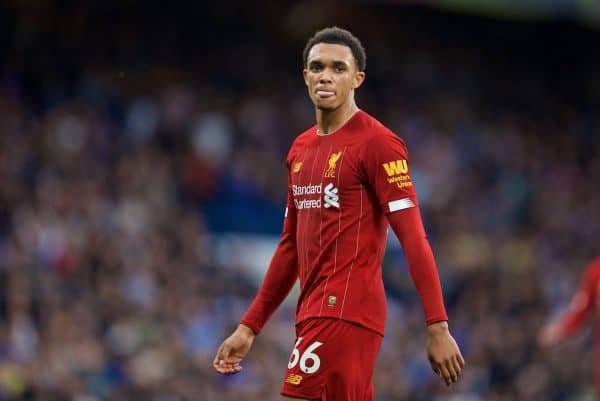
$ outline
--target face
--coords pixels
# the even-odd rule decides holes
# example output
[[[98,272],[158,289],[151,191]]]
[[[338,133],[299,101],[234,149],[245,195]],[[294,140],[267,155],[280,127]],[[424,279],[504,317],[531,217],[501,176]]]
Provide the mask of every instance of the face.
[[[365,76],[364,72],[359,72],[355,60],[349,47],[337,44],[320,43],[313,46],[309,52],[307,60],[307,67],[303,72],[305,82],[308,88],[309,96],[318,109],[330,111],[335,110],[345,103],[353,100],[354,90],[360,86],[364,80]]]

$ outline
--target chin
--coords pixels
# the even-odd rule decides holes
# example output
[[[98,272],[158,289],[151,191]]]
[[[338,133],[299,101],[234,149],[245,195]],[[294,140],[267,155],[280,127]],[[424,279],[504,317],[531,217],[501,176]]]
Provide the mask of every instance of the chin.
[[[327,111],[327,112],[336,110],[336,108],[335,107],[325,106],[321,106],[317,105],[317,109],[321,111]]]
[[[340,105],[334,104],[329,105],[323,104],[321,104],[317,102],[315,102],[315,105],[318,110],[325,111],[333,111],[339,108]]]

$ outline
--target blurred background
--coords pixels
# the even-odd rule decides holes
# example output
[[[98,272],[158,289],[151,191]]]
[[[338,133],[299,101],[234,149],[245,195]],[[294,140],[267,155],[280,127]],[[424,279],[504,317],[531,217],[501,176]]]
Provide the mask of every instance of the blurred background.
[[[396,239],[391,236],[383,269],[389,304],[388,328],[375,374],[377,401],[593,401],[593,336],[589,329],[555,349],[539,349],[536,331],[565,309],[586,264],[600,251],[600,2],[593,0],[470,1],[466,0],[261,3],[220,1],[209,4],[127,0],[117,2],[9,1],[0,4],[0,400],[71,401],[188,401],[277,400],[294,337],[293,325],[295,296],[290,296],[257,339],[240,375],[221,378],[210,367],[217,346],[232,330],[257,291],[282,226],[286,185],[285,155],[295,136],[314,123],[314,112],[301,77],[301,53],[307,39],[319,28],[336,24],[351,30],[362,40],[368,54],[366,84],[357,92],[357,103],[406,140],[426,228],[437,260],[453,331],[468,362],[461,381],[448,391],[431,372],[425,356],[425,329],[422,311]]]

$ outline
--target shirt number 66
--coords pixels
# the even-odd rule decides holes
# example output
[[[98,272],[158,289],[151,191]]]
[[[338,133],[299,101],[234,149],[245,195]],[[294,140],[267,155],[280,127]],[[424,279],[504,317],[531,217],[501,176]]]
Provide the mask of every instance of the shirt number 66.
[[[320,366],[320,359],[318,355],[313,352],[323,344],[322,342],[316,341],[306,348],[300,357],[300,352],[297,347],[303,339],[301,336],[296,342],[289,361],[288,365],[288,369],[293,369],[300,361],[300,367],[301,371],[307,374],[311,374],[316,372]],[[311,360],[312,362],[311,366],[307,366],[307,361]]]

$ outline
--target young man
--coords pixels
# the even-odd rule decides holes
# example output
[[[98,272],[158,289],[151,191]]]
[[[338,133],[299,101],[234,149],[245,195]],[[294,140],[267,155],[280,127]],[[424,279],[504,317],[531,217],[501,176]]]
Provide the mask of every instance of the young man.
[[[551,347],[556,345],[566,338],[580,330],[591,315],[597,315],[600,308],[600,257],[597,257],[589,263],[582,275],[581,281],[578,289],[573,297],[569,310],[562,316],[554,322],[547,325],[540,330],[539,337],[540,346]],[[600,337],[596,335],[596,344],[595,355],[596,361],[595,378],[598,395],[600,396],[600,342],[599,342]]]
[[[287,157],[288,179],[288,196],[282,236],[258,294],[235,331],[219,348],[213,363],[219,374],[232,374],[241,371],[240,363],[250,348],[255,337],[299,278],[301,291],[297,304],[296,323],[297,338],[290,358],[281,393],[285,400],[373,401],[372,374],[384,332],[386,305],[381,269],[389,223],[400,241],[425,312],[428,336],[427,349],[432,368],[449,386],[458,379],[465,362],[449,330],[437,269],[423,226],[410,173],[407,150],[404,142],[375,119],[357,107],[353,93],[364,82],[366,58],[361,42],[348,31],[335,27],[319,31],[308,42],[303,52],[305,84],[316,109],[317,124],[297,137]]]

